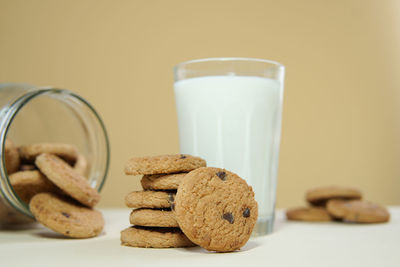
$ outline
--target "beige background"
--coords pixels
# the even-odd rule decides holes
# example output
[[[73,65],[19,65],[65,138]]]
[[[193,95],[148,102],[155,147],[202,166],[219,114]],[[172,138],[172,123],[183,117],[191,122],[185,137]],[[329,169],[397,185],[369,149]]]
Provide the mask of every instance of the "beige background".
[[[123,196],[140,185],[138,177],[125,177],[122,170],[126,160],[132,156],[137,156],[178,152],[178,137],[173,90],[172,66],[182,61],[207,57],[231,56],[265,58],[279,61],[287,67],[283,120],[283,128],[277,199],[279,208],[302,204],[304,190],[317,185],[332,184],[356,185],[362,189],[368,199],[386,204],[400,204],[400,9],[400,1],[351,0],[333,1],[308,0],[258,1],[186,1],[101,1],[97,0],[71,1],[38,0],[30,1],[0,0],[0,82],[23,82],[39,85],[52,85],[73,90],[85,97],[97,108],[106,123],[111,141],[112,155],[111,168],[101,204],[105,206],[123,206]]]

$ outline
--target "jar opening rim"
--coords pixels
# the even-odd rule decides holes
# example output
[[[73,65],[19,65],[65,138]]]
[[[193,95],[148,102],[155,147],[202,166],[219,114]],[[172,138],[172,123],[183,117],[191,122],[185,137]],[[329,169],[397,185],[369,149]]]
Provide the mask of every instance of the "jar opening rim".
[[[39,87],[41,88],[28,89],[26,93],[16,99],[8,104],[8,108],[5,112],[0,127],[0,143],[2,150],[2,158],[0,164],[4,167],[0,169],[0,178],[1,192],[11,206],[23,214],[33,218],[33,215],[30,213],[28,205],[22,201],[12,187],[10,180],[5,167],[5,144],[8,133],[13,121],[18,114],[20,110],[32,100],[40,96],[47,95],[63,95],[77,100],[89,109],[94,116],[104,136],[106,155],[106,162],[104,168],[104,174],[97,185],[98,191],[101,191],[105,183],[109,169],[110,157],[110,147],[109,140],[105,126],[102,120],[97,112],[91,104],[83,98],[70,90],[46,87]]]

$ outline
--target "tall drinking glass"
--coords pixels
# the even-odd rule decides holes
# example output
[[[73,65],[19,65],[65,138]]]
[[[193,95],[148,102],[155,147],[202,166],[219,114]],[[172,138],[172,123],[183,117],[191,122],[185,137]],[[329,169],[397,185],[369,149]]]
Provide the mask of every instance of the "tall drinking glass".
[[[274,217],[281,125],[284,75],[284,66],[277,62],[259,59],[241,58],[210,58],[183,62],[174,67],[175,82],[174,86],[179,130],[180,150],[181,154],[191,154],[206,159],[208,166],[224,168],[236,173],[247,181],[253,188],[259,207],[259,218],[252,235],[263,235],[272,232]]]

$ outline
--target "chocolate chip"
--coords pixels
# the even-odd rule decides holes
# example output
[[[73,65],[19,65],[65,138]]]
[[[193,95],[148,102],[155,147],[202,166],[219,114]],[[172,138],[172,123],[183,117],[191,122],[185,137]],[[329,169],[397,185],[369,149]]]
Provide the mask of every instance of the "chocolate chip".
[[[247,208],[243,211],[243,217],[248,218],[246,217],[250,217],[250,210],[251,209]]]
[[[223,172],[217,172],[216,174],[221,180],[225,181],[226,179],[226,173],[222,171]]]
[[[67,218],[71,217],[69,216],[71,215],[65,212],[61,212],[63,213],[61,214]]]
[[[232,213],[227,213],[223,214],[222,218],[226,220],[231,224],[235,223],[234,222],[234,215],[233,217]]]
[[[175,203],[171,203],[171,207],[170,205],[171,209],[171,210],[175,210]]]
[[[182,154],[180,157],[180,159],[185,159],[186,157],[187,156]]]
[[[71,232],[67,230],[66,233],[67,234],[69,234]]]

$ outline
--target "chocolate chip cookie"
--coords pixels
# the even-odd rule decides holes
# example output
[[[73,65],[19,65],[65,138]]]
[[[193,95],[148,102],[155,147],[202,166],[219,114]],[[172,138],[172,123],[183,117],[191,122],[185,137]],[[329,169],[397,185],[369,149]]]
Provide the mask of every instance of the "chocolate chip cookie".
[[[125,203],[127,207],[134,208],[170,208],[172,203],[174,202],[175,192],[155,191],[134,191],[130,193],[125,197]]]
[[[148,209],[136,209],[131,212],[130,217],[130,223],[134,225],[154,227],[179,227],[179,226],[175,218],[175,216],[171,210]]]
[[[129,160],[125,167],[125,174],[130,175],[142,175],[161,174],[165,174],[183,172],[187,172],[193,170],[197,168],[206,166],[206,161],[200,158],[188,155],[182,155],[169,155],[153,156],[145,157],[133,158]]]
[[[342,200],[329,200],[327,203],[327,209],[330,214],[337,219],[341,219],[348,222],[367,223],[378,223],[385,222],[389,221],[390,215],[387,209],[377,204],[365,201],[357,200],[346,201]]]
[[[9,177],[10,182],[14,190],[17,194],[20,199],[27,204],[29,203],[32,197],[36,194],[44,192],[59,192],[61,191],[38,170],[34,170],[32,171],[21,171],[13,173]]]
[[[153,228],[147,227],[133,226],[128,228],[127,228],[121,232],[121,244],[127,246],[139,247],[148,248],[172,248],[187,247],[191,247],[195,246],[182,232],[179,228]]]
[[[339,186],[326,186],[322,187],[318,187],[307,191],[306,195],[306,199],[310,204],[314,205],[321,206],[325,205],[327,200],[332,199],[343,199],[347,200],[356,199],[361,199],[362,195],[361,191],[356,188],[351,187]]]
[[[79,202],[89,207],[93,207],[100,201],[100,196],[98,192],[93,188],[89,184],[86,178],[81,175],[72,169],[73,168],[57,156],[50,154],[44,153],[36,157],[35,164],[46,177],[70,196]]]
[[[224,169],[216,168],[208,168],[202,167],[195,170],[187,174],[185,178],[179,186],[175,201],[175,210],[176,218],[182,230],[191,241],[211,251],[227,252],[236,250],[243,246],[248,240],[258,217],[258,205],[254,198],[254,193],[251,187],[241,178],[237,175]]]
[[[53,154],[58,156],[70,164],[75,163],[76,159],[77,161],[78,151],[75,146],[69,144],[51,143],[39,143],[36,144],[23,145],[19,147],[19,151],[21,158],[28,162],[34,162],[37,156],[43,153]]]
[[[32,213],[37,221],[56,232],[68,237],[79,238],[85,238],[94,237],[100,234],[104,226],[104,220],[102,214],[97,211],[80,205],[73,200],[66,197],[62,197],[51,193],[41,193],[34,196],[31,200],[29,206]]]
[[[176,190],[179,186],[179,185],[184,178],[187,173],[176,173],[172,174],[162,174],[148,175],[144,175],[141,180],[141,184],[144,190]]]
[[[305,221],[313,221],[318,222],[331,221],[332,219],[330,215],[327,211],[326,209],[318,207],[301,207],[297,208],[293,208],[286,211],[286,216],[288,220]]]

